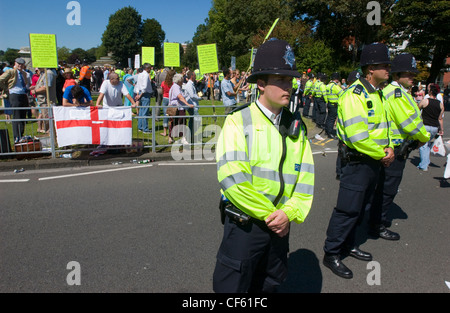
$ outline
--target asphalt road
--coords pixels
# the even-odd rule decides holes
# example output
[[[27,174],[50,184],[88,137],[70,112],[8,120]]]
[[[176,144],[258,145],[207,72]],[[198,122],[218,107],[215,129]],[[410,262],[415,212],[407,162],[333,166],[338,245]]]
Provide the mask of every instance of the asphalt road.
[[[215,163],[203,162],[159,162],[142,165],[124,164],[94,167],[28,171],[18,174],[0,172],[0,239],[0,292],[117,293],[211,293],[215,256],[223,234],[218,211],[219,192]],[[304,224],[292,224],[290,238],[289,277],[279,290],[284,293],[310,292],[317,293],[446,293],[450,290],[445,281],[450,282],[450,254],[448,241],[450,237],[449,184],[442,179],[446,159],[432,156],[433,165],[428,172],[419,172],[414,165],[418,160],[418,153],[414,151],[407,164],[399,194],[391,211],[392,225],[391,229],[401,234],[401,241],[393,242],[367,237],[364,223],[357,234],[362,249],[372,253],[376,262],[375,267],[367,268],[368,263],[347,257],[343,262],[354,271],[354,278],[350,280],[339,278],[322,265],[323,247],[327,225],[337,198],[339,183],[335,177],[336,142],[312,140],[316,167],[316,185],[313,206]],[[375,285],[367,283],[375,277],[379,279]]]

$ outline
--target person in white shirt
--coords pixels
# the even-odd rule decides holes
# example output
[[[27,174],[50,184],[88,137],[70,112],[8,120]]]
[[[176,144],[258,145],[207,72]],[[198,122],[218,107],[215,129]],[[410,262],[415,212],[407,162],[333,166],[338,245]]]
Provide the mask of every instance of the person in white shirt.
[[[189,120],[188,126],[190,130],[191,136],[191,142],[194,142],[194,137],[196,128],[194,129],[193,125],[194,121],[194,117],[193,116],[197,116],[199,115],[198,110],[199,112],[199,102],[202,98],[197,95],[197,90],[194,83],[196,78],[196,75],[194,71],[188,71],[187,76],[188,81],[185,85],[185,91],[186,99],[189,103],[194,105],[193,109],[192,107],[187,109],[188,112],[192,117]]]
[[[152,68],[148,62],[143,65],[143,71],[138,76],[137,82],[135,88],[135,94],[136,92],[135,100],[140,101],[139,116],[144,118],[139,118],[138,123],[138,130],[139,130],[145,133],[150,133],[148,126],[148,120],[147,116],[151,116],[151,110],[149,107],[151,104],[151,98],[153,91],[149,74]]]
[[[128,91],[125,85],[121,82],[117,73],[111,73],[109,76],[109,80],[105,80],[102,84],[100,88],[100,93],[96,103],[96,105],[100,107],[103,101],[103,107],[123,106],[122,96],[128,97],[126,98],[132,103],[132,107],[135,107],[136,105],[133,98],[130,96]]]

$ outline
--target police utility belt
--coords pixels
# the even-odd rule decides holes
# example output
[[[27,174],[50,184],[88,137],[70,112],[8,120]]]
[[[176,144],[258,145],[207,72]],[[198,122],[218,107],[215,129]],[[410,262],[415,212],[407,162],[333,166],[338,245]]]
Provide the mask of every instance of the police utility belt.
[[[404,160],[408,159],[410,153],[414,150],[418,148],[418,146],[419,142],[415,140],[403,140],[403,141],[400,145],[396,146],[394,150],[395,156],[399,159]]]
[[[219,207],[221,216],[221,221],[224,225],[226,216],[228,216],[231,222],[235,223],[239,225],[244,226],[248,224],[248,223],[252,221],[256,221],[256,220],[240,210],[230,201],[223,196],[221,198]]]
[[[340,140],[338,144],[338,154],[341,159],[346,161],[349,162],[354,162],[369,161],[373,161],[376,159],[374,159],[369,156],[358,151],[354,149],[350,148],[346,145]]]

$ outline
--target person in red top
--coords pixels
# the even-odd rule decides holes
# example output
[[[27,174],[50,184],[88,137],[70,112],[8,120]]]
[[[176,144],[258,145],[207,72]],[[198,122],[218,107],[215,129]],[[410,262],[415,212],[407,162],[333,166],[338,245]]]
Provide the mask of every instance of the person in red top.
[[[90,93],[91,91],[91,82],[92,72],[89,66],[85,60],[83,63],[83,66],[80,71],[79,82],[80,80],[80,85],[84,87],[89,90]]]
[[[33,116],[38,117],[39,113],[39,110],[35,109],[36,103],[36,95],[34,94],[32,94],[33,99],[33,103],[30,103],[32,114]],[[40,76],[40,73],[39,68],[35,68],[35,72],[32,77],[32,81],[31,86],[36,86],[36,84]],[[39,128],[38,131],[39,133]]]
[[[76,85],[76,82],[74,78],[73,73],[70,68],[66,68],[65,71],[64,75],[65,81],[63,86],[62,91],[65,92],[65,89],[70,86]]]
[[[166,114],[167,107],[169,103],[169,92],[171,87],[173,83],[173,76],[177,73],[173,70],[169,70],[164,81],[161,83],[161,87],[163,92],[163,98],[162,103],[164,116],[163,121],[163,125],[164,131],[160,134],[163,136],[167,136],[168,122],[168,118]]]

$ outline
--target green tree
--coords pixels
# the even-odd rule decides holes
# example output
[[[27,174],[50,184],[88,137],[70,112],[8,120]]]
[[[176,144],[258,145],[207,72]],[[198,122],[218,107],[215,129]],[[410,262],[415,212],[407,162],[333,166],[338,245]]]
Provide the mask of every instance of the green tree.
[[[184,54],[182,59],[183,63],[191,69],[198,69],[199,67],[198,63],[197,48],[198,45],[205,44],[214,43],[211,36],[209,20],[206,19],[204,24],[200,24],[197,28],[195,33],[192,39],[192,42],[188,42],[186,51]],[[219,67],[220,69],[220,64]]]
[[[303,55],[311,55],[316,52],[306,50],[313,47],[312,42],[312,32],[306,23],[301,20],[292,21],[286,20],[279,20],[270,37],[287,41],[293,48],[296,56],[297,67],[299,71],[303,71],[305,66],[303,60],[298,56]],[[252,47],[256,48],[262,44],[270,29],[270,26],[265,29],[259,31],[252,39]],[[332,61],[329,55],[329,48],[323,50],[327,53],[322,57],[321,55],[320,60],[330,58],[328,63]],[[322,41],[322,46],[325,46]]]
[[[333,49],[328,46],[324,41],[310,39],[305,45],[300,48],[297,57],[297,67],[300,72],[306,71],[310,68],[314,74],[319,72],[324,73],[329,75],[336,70],[337,66],[338,66],[334,60],[333,55]]]
[[[165,39],[166,34],[162,29],[161,24],[155,19],[144,19],[142,27],[142,41],[141,46],[151,47],[155,47],[155,62],[157,67],[161,67],[163,64],[163,55],[162,46]]]
[[[3,59],[9,63],[10,65],[14,66],[15,59],[19,57],[19,51],[18,49],[14,49],[8,48],[5,52],[3,56]]]
[[[387,20],[390,31],[398,35],[393,38],[398,42],[408,40],[407,50],[414,54],[420,61],[431,61],[430,74],[426,83],[435,82],[445,64],[445,60],[450,52],[450,2],[446,0],[423,0],[419,1],[405,0],[398,0],[392,8],[392,13]]]
[[[59,61],[63,61],[67,62],[71,54],[71,50],[68,48],[64,46],[63,47],[57,48],[58,59]]]
[[[390,9],[395,0],[380,0],[376,2],[380,5],[381,25],[370,25],[367,21],[367,17],[371,10],[367,8],[368,1],[340,0],[305,0],[294,2],[294,17],[304,20],[314,31],[314,38],[326,42],[329,47],[333,47],[333,56],[341,62],[350,62],[355,66],[359,61],[359,53],[365,45],[371,43],[388,39],[390,35],[383,32],[386,18],[389,14]]]
[[[108,53],[104,45],[102,44],[99,46],[98,46],[95,53],[96,59],[100,59],[102,57],[107,56],[107,52]]]
[[[105,31],[102,36],[102,42],[106,49],[108,51],[113,53],[113,58],[118,62],[124,65],[128,63],[128,58],[132,57],[139,52],[139,48],[141,44],[142,22],[142,18],[135,8],[129,6],[120,9],[110,16],[108,24]]]
[[[247,54],[251,48],[251,41],[253,36],[260,30],[271,26],[276,19],[287,20],[292,14],[291,5],[291,0],[253,0],[255,1],[239,0],[232,1],[224,0],[214,0],[210,11],[206,29],[210,34],[209,38],[212,42],[217,43],[219,58],[219,62],[224,66],[228,66],[232,55],[237,57]]]
[[[69,56],[68,56],[64,59],[62,59],[60,54],[60,49],[58,49],[58,56],[60,60],[64,60],[68,63],[70,64],[74,64],[77,62],[81,62],[82,64],[85,60],[88,63],[92,63],[96,61],[96,49],[98,48],[90,48],[89,50],[85,50],[81,48],[76,48],[69,52]],[[63,47],[62,49],[63,53],[67,53],[67,48]]]

